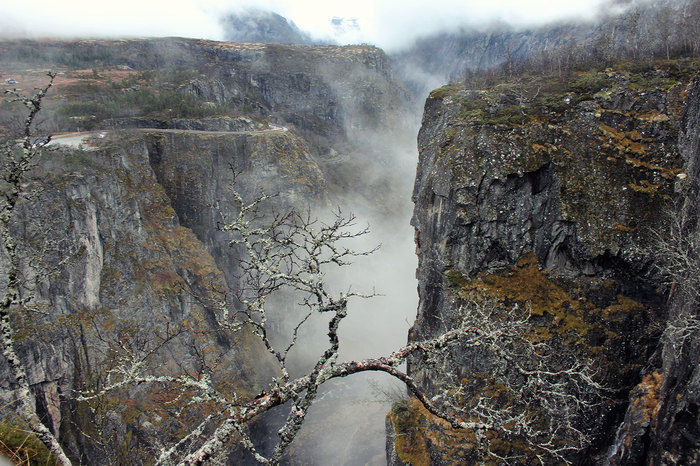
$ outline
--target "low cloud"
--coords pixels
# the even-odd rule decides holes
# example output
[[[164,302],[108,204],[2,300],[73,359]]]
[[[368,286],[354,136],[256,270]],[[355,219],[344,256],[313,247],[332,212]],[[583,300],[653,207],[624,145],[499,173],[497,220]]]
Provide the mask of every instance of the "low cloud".
[[[45,37],[60,37],[75,38],[94,37],[98,38],[131,37],[178,36],[219,40],[224,36],[218,17],[223,10],[221,1],[202,1],[190,0],[178,1],[175,5],[167,0],[151,0],[147,1],[123,0],[116,2],[98,2],[82,0],[49,1],[45,0],[35,0],[31,2],[19,1],[9,1],[3,7],[3,13],[0,19],[0,36],[5,38],[22,37],[36,38]]]
[[[428,3],[421,0],[386,1],[360,0],[349,2],[318,2],[314,0],[239,0],[234,2],[221,0],[185,0],[177,2],[175,7],[167,0],[104,2],[80,0],[53,1],[37,0],[31,2],[15,1],[4,6],[0,27],[1,35],[7,37],[130,37],[177,36],[220,40],[225,36],[219,19],[227,13],[253,8],[271,10],[291,20],[299,27],[321,40],[333,40],[340,43],[371,43],[390,50],[400,48],[411,43],[418,37],[468,26],[477,26],[501,21],[512,25],[530,26],[563,19],[584,19],[594,17],[605,0],[593,0],[586,2],[561,2],[557,0],[501,0],[488,2],[481,0],[434,0]],[[344,23],[332,22],[333,18],[347,19]]]

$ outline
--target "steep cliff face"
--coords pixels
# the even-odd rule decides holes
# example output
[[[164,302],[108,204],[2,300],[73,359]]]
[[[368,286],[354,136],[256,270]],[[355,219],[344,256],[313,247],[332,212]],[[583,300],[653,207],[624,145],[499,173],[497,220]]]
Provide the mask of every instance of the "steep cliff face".
[[[158,358],[149,360],[155,373],[174,374],[183,369],[196,370],[202,363],[200,350],[210,364],[220,364],[219,380],[244,394],[256,393],[275,371],[265,364],[265,352],[260,342],[244,332],[235,336],[221,334],[214,320],[225,279],[215,260],[192,230],[182,225],[171,205],[175,204],[162,187],[150,165],[145,135],[117,134],[100,142],[100,147],[89,151],[59,150],[47,155],[34,174],[33,183],[42,192],[22,205],[16,232],[25,245],[26,273],[25,291],[34,297],[17,323],[31,384],[37,394],[41,411],[48,425],[60,434],[73,456],[92,463],[120,457],[128,463],[145,461],[158,441],[169,441],[175,432],[164,426],[178,422],[175,407],[164,410],[157,399],[172,396],[164,392],[141,393],[138,389],[123,398],[131,401],[118,404],[119,395],[115,395],[114,406],[99,406],[90,413],[85,404],[74,401],[74,390],[88,390],[104,384],[108,369],[119,351],[143,351],[163,343],[167,348]],[[174,337],[186,329],[186,338]],[[11,395],[5,386],[2,399]]]
[[[664,337],[662,372],[664,376],[660,389],[658,410],[655,414],[649,458],[656,464],[691,464],[700,462],[700,360],[697,356],[700,352],[700,314],[697,284],[698,263],[697,258],[700,234],[700,224],[698,216],[698,203],[700,188],[700,104],[700,84],[697,80],[687,99],[687,104],[683,116],[680,148],[687,164],[687,170],[692,184],[686,195],[680,214],[682,218],[681,228],[684,239],[689,239],[692,245],[689,252],[695,260],[694,265],[690,267],[678,279],[679,283],[671,296],[667,328]]]
[[[215,133],[203,135],[188,131],[160,133],[152,130],[139,136],[146,145],[151,166],[158,181],[169,197],[182,225],[191,229],[215,259],[232,289],[236,289],[236,251],[228,245],[229,237],[217,228],[226,220],[233,218],[238,212],[230,194],[233,187],[246,199],[253,199],[262,193],[280,194],[275,203],[278,208],[323,203],[327,200],[326,181],[316,161],[312,158],[304,141],[283,130],[267,130],[237,134]]]
[[[662,340],[662,361],[657,371],[640,382],[631,393],[629,406],[608,456],[609,464],[696,464],[700,459],[700,446],[698,442],[700,425],[698,411],[700,387],[698,355],[700,351],[700,326],[698,322],[697,256],[699,227],[697,207],[700,152],[697,145],[700,140],[700,84],[696,81],[687,96],[681,126],[679,148],[684,159],[689,180],[665,243],[671,249],[666,251],[665,261],[687,258],[683,268],[674,268],[673,284],[668,303],[668,317]]]
[[[374,47],[309,47],[224,43],[179,39],[0,43],[2,59],[24,89],[45,83],[44,67],[59,70],[53,89],[44,102],[41,131],[97,130],[82,148],[60,147],[72,138],[56,138],[60,149],[44,155],[32,178],[32,187],[41,187],[41,194],[24,202],[14,231],[25,247],[26,294],[35,296],[25,312],[17,312],[24,357],[42,414],[76,460],[100,465],[110,458],[123,463],[148,462],[159,443],[173,443],[209,412],[206,403],[183,411],[175,404],[167,404],[177,395],[166,390],[125,389],[95,406],[75,401],[74,390],[104,386],[107,371],[122,352],[144,351],[163,342],[162,357],[150,359],[150,370],[158,374],[199,373],[204,363],[215,367],[219,386],[233,389],[243,398],[257,394],[276,374],[260,344],[250,333],[226,334],[215,320],[221,302],[236,293],[239,251],[228,246],[229,237],[217,228],[239,212],[231,197],[231,184],[248,200],[261,193],[280,194],[271,201],[277,208],[320,206],[363,199],[353,207],[398,215],[394,193],[398,185],[405,187],[410,178],[397,176],[409,164],[395,159],[414,152],[397,150],[396,139],[411,131],[401,114],[408,105],[405,91],[392,79],[386,55]],[[4,104],[0,110],[0,133],[8,134],[16,110]],[[11,401],[12,385],[5,381],[0,391],[3,401]],[[264,421],[251,430],[258,441],[266,436]],[[270,317],[271,333],[284,326]],[[234,462],[248,458],[233,450]]]
[[[90,389],[101,383],[113,359],[114,343],[122,337],[133,344],[132,337],[148,347],[182,326],[188,337],[172,340],[162,358],[150,362],[156,372],[175,374],[184,367],[195,371],[201,363],[197,351],[205,352],[209,361],[218,366],[217,377],[243,396],[259,391],[275,373],[260,342],[244,331],[233,339],[220,331],[215,321],[225,290],[238,288],[235,277],[238,252],[228,246],[229,237],[217,229],[222,222],[238,213],[230,197],[234,185],[245,197],[280,191],[279,208],[325,200],[325,180],[303,142],[284,130],[205,133],[189,130],[113,132],[86,150],[61,148],[46,156],[34,174],[34,183],[42,193],[22,206],[17,234],[27,246],[24,255],[42,257],[40,262],[27,266],[27,294],[37,289],[31,305],[17,324],[23,341],[22,351],[30,371],[29,377],[47,421],[69,443],[74,456],[93,462],[128,454],[135,440],[144,443],[135,451],[145,459],[156,441],[170,441],[167,422],[175,422],[172,412],[163,411],[157,400],[137,391],[127,397],[137,404],[116,410],[107,408],[95,417],[87,416],[84,407],[69,396],[75,390]],[[3,399],[9,401],[11,385],[2,390]],[[98,443],[87,441],[79,432],[88,432]],[[152,410],[156,410],[159,422],[154,421]]]
[[[620,408],[653,356],[665,317],[658,276],[651,274],[649,248],[653,231],[666,231],[668,222],[663,212],[670,210],[687,187],[691,167],[678,145],[683,108],[690,115],[688,71],[620,69],[576,74],[563,83],[553,77],[501,84],[488,91],[446,87],[433,92],[427,101],[419,141],[420,156],[414,194],[420,306],[411,337],[414,341],[433,336],[455,321],[461,305],[478,293],[507,305],[520,304],[529,310],[534,341],[547,342],[553,352],[595,362],[599,379],[607,388],[605,401],[573,421],[592,435],[593,442],[587,452],[571,452],[570,461],[600,461],[623,414]],[[424,450],[437,465],[472,460],[477,446],[472,434],[452,431],[412,408],[415,442],[397,451],[400,461],[407,462]],[[490,368],[488,357],[476,351],[451,353],[449,369],[470,380]],[[408,369],[430,391],[444,390],[449,381],[419,361],[412,361]],[[522,445],[499,443],[497,455],[531,455]],[[479,395],[472,391],[465,400]]]

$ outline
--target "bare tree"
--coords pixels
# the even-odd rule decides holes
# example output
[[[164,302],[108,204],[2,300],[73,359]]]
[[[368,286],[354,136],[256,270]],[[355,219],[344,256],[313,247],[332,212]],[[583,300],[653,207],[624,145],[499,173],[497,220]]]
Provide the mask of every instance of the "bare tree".
[[[574,359],[555,363],[550,347],[527,340],[529,314],[518,314],[518,308],[507,308],[485,300],[473,300],[463,306],[461,320],[435,338],[410,344],[385,357],[339,362],[339,328],[354,300],[373,296],[350,291],[332,293],[324,278],[329,267],[346,267],[353,258],[374,251],[355,251],[347,246],[348,242],[366,234],[367,229],[355,229],[355,218],[337,212],[331,221],[323,222],[294,210],[270,214],[264,205],[271,197],[263,195],[248,204],[235,192],[231,195],[239,208],[237,217],[222,224],[221,229],[232,234],[231,246],[242,248],[240,288],[231,302],[222,302],[219,308],[218,325],[230,332],[252,331],[262,342],[277,366],[278,376],[254,399],[245,399],[215,383],[216,374],[204,364],[198,373],[175,376],[155,375],[149,372],[147,360],[153,352],[139,353],[124,346],[117,365],[108,371],[106,384],[101,390],[81,395],[80,399],[88,401],[133,385],[150,384],[176,388],[185,404],[213,403],[218,407],[175,445],[164,447],[158,452],[157,464],[203,464],[226,455],[231,441],[241,442],[262,464],[278,464],[301,428],[321,386],[329,380],[367,371],[384,371],[404,383],[410,392],[432,413],[449,422],[454,428],[475,430],[488,445],[487,432],[504,432],[527,439],[542,464],[549,458],[564,460],[568,452],[582,448],[588,437],[576,429],[572,420],[589,405],[600,387],[587,363]],[[493,367],[494,375],[517,401],[504,407],[484,396],[475,404],[463,404],[459,395],[465,389],[458,380],[449,388],[450,396],[430,397],[421,387],[420,383],[400,367],[410,357],[419,357],[431,362],[446,357],[450,348],[489,348],[497,362]],[[327,316],[328,329],[325,349],[304,375],[293,377],[287,363],[291,351],[300,344],[300,332],[313,316]],[[288,293],[296,297],[303,312],[285,344],[275,346],[269,335],[270,304],[275,293]],[[261,452],[248,434],[247,425],[263,413],[283,404],[289,405],[289,413],[278,435],[278,442],[270,453]],[[509,380],[506,374],[514,371],[518,377]],[[484,454],[496,454],[487,447]]]
[[[654,26],[661,44],[660,45],[662,56],[668,60],[671,58],[671,54],[672,36],[674,32],[674,21],[671,10],[668,8],[661,8],[656,13],[654,17]]]
[[[680,33],[688,53],[692,56],[696,56],[700,50],[700,1],[694,0],[689,2],[683,10],[680,28]]]
[[[255,397],[246,397],[217,382],[216,369],[193,342],[192,354],[201,354],[198,368],[173,375],[154,373],[152,359],[182,332],[173,332],[155,338],[137,334],[135,343],[120,335],[112,340],[110,354],[113,360],[100,375],[101,383],[97,389],[76,395],[77,401],[94,402],[137,385],[164,387],[179,394],[175,399],[183,409],[207,405],[216,407],[197,421],[176,443],[164,446],[156,452],[156,464],[204,464],[228,454],[232,442],[239,442],[262,464],[278,464],[300,430],[321,386],[328,381],[367,371],[386,372],[402,382],[429,412],[449,422],[455,428],[473,430],[482,442],[484,455],[499,455],[489,444],[492,432],[525,440],[542,465],[550,459],[566,461],[568,453],[586,446],[589,437],[571,421],[590,406],[600,388],[588,363],[577,358],[553,358],[551,348],[530,338],[529,313],[474,295],[461,306],[460,317],[435,338],[411,343],[385,357],[343,362],[339,360],[340,341],[338,331],[353,302],[375,294],[331,290],[324,276],[331,267],[347,267],[353,258],[374,252],[350,249],[349,242],[366,234],[368,229],[356,229],[354,217],[337,212],[327,223],[293,209],[280,212],[265,206],[272,196],[263,195],[248,203],[235,190],[231,195],[238,212],[234,219],[223,219],[221,230],[232,234],[230,244],[241,251],[239,288],[219,302],[216,320],[222,332],[251,332],[261,341],[277,367],[277,376]],[[19,247],[10,231],[18,201],[25,195],[25,177],[48,139],[34,137],[30,128],[51,83],[31,97],[14,96],[30,109],[19,145],[12,140],[4,147],[3,200],[0,212],[0,233],[9,262],[7,284],[0,312],[3,353],[14,375],[20,416],[62,464],[71,464],[55,436],[40,421],[24,367],[16,352],[10,315],[29,299],[21,293]],[[464,397],[471,389],[455,374],[446,374],[452,379],[445,393],[430,397],[419,382],[401,367],[411,356],[448,367],[445,361],[451,350],[462,351],[469,349],[490,352],[490,375],[505,391],[508,403],[486,396]],[[287,362],[291,353],[302,344],[301,332],[314,317],[325,316],[328,328],[325,348],[304,375],[294,375]],[[302,312],[286,343],[276,345],[269,334],[270,307],[279,293],[295,298]],[[248,425],[262,414],[279,405],[288,405],[289,411],[272,452],[262,452],[249,435]]]
[[[0,235],[4,252],[8,260],[6,275],[6,285],[0,307],[0,343],[4,357],[14,379],[13,383],[19,417],[28,425],[31,430],[48,448],[60,463],[66,465],[71,464],[56,437],[42,422],[36,411],[36,401],[29,384],[25,367],[16,350],[15,333],[11,321],[11,313],[16,309],[28,303],[30,297],[22,296],[21,285],[20,255],[17,242],[9,229],[15,220],[16,206],[27,193],[25,189],[26,178],[28,173],[36,163],[36,159],[50,139],[33,136],[33,124],[40,109],[42,100],[52,85],[55,74],[49,72],[49,83],[29,98],[14,90],[6,91],[14,101],[22,103],[27,109],[27,115],[24,121],[23,132],[19,141],[9,138],[1,147],[2,167],[2,178],[0,210]]]
[[[669,302],[677,302],[683,304],[675,306],[670,314],[663,336],[664,341],[672,350],[667,353],[680,359],[688,349],[686,343],[692,342],[700,330],[700,317],[698,310],[700,303],[700,247],[700,230],[698,226],[699,218],[696,210],[698,194],[691,190],[680,209],[667,220],[668,227],[664,232],[652,231],[653,243],[650,255],[656,258],[655,265],[669,289]]]

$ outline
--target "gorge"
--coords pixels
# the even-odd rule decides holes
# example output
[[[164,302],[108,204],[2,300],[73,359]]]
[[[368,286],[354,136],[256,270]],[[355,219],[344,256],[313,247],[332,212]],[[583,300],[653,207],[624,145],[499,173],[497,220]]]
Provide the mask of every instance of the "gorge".
[[[376,47],[222,42],[179,38],[106,40],[21,40],[0,42],[5,88],[42,86],[48,69],[58,72],[36,124],[37,134],[79,133],[77,148],[56,137],[29,174],[10,229],[21,250],[23,303],[12,308],[16,341],[42,421],[59,439],[73,463],[152,464],[166,445],[179,443],[204,419],[222,414],[216,402],[180,403],[184,394],[164,384],[136,384],[92,401],[79,396],[105,386],[124,354],[148,353],[144,371],[157,377],[184,373],[203,380],[205,374],[241,406],[269,398],[283,377],[274,357],[252,328],[230,333],[221,323],[222,303],[239,312],[246,256],[224,227],[242,211],[232,188],[249,202],[264,193],[275,194],[259,219],[295,209],[332,224],[332,208],[356,213],[358,230],[368,223],[373,231],[352,248],[380,251],[357,259],[354,269],[325,274],[328,291],[379,294],[372,299],[353,302],[341,327],[339,360],[387,356],[407,343],[420,346],[467,324],[480,339],[442,347],[436,356],[419,348],[407,360],[408,375],[421,391],[474,429],[459,429],[431,413],[388,378],[347,377],[329,382],[282,462],[286,464],[689,464],[699,461],[698,374],[697,195],[700,64],[688,44],[674,56],[620,57],[610,56],[555,66],[557,54],[570,32],[547,28],[532,34],[522,56],[501,58],[523,35],[494,34],[467,42],[490,45],[478,53],[502,65],[434,89],[425,99],[412,77],[431,70],[441,79],[455,72],[434,61],[416,75],[406,71],[422,50],[389,56]],[[287,364],[293,378],[307,373],[327,345],[328,319],[311,318]],[[266,319],[271,341],[283,348],[300,318],[298,294],[269,298],[274,310]],[[289,409],[275,408],[246,427],[260,454],[270,455]],[[0,397],[4,406],[1,434],[21,425],[11,407],[17,394],[5,360],[0,361]],[[231,464],[255,464],[253,456],[234,439],[219,460]],[[0,115],[3,136],[20,127],[17,104],[3,103]],[[606,23],[575,32],[584,50],[609,32]],[[462,39],[442,37],[435,41],[453,50]],[[611,50],[629,46],[619,31]],[[469,63],[478,54],[466,48],[460,58]],[[202,429],[203,440],[217,428],[214,423]]]

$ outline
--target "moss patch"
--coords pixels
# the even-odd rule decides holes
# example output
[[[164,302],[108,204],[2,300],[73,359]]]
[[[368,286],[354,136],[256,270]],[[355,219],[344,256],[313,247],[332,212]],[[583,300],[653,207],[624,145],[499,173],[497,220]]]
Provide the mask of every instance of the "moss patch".
[[[471,452],[476,446],[476,438],[473,432],[461,429],[453,429],[450,424],[440,418],[433,415],[414,397],[408,400],[396,403],[388,415],[395,429],[395,446],[398,457],[402,462],[415,466],[421,466],[431,464],[430,457],[430,449],[440,451],[444,458],[452,464],[465,464]]]
[[[9,422],[0,422],[0,453],[4,455],[15,464],[38,466],[55,465],[59,464],[43,443],[36,438],[33,434]]]
[[[430,457],[426,440],[422,431],[423,429],[420,424],[422,414],[416,404],[416,400],[411,400],[398,402],[392,407],[392,411],[388,414],[395,428],[395,448],[400,460],[404,463],[416,466],[430,464]]]
[[[430,94],[430,98],[435,99],[442,99],[446,97],[454,94],[461,89],[461,85],[452,84],[454,85],[447,85],[432,91]]]
[[[627,296],[605,289],[607,283],[592,283],[590,288],[557,279],[540,267],[534,254],[530,252],[524,255],[516,266],[504,269],[496,273],[483,274],[470,280],[455,271],[448,272],[447,279],[462,299],[470,299],[475,294],[482,294],[508,305],[518,304],[522,309],[530,309],[533,322],[531,338],[535,341],[542,341],[554,339],[567,341],[569,345],[576,345],[590,355],[600,353],[610,339],[619,340],[623,322],[638,319],[645,319],[649,311],[644,305]],[[597,303],[591,300],[592,296],[608,296]]]

